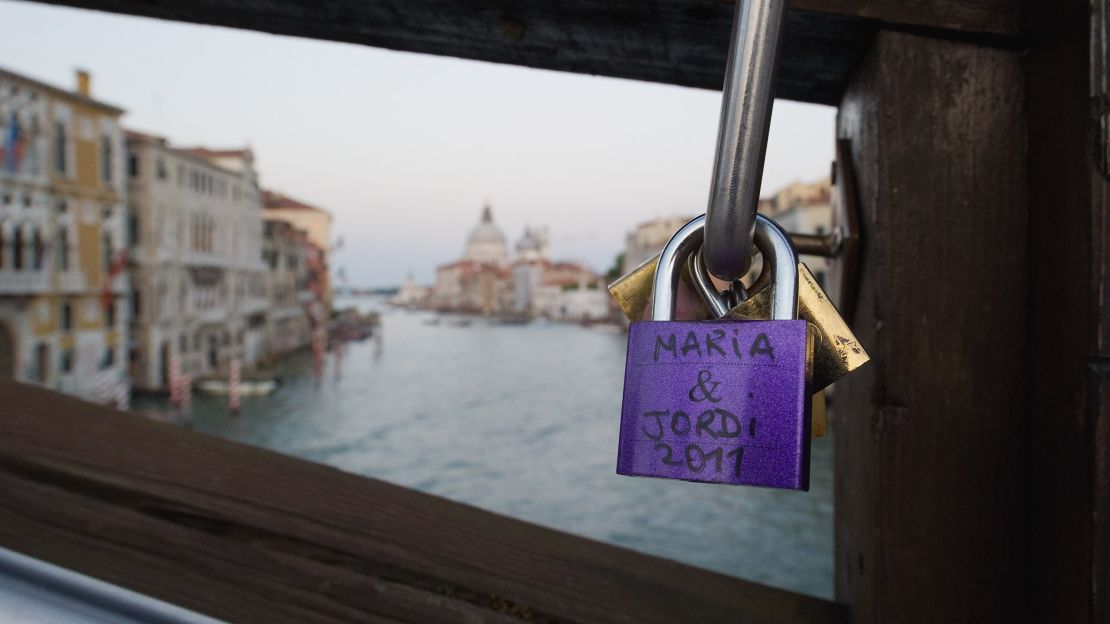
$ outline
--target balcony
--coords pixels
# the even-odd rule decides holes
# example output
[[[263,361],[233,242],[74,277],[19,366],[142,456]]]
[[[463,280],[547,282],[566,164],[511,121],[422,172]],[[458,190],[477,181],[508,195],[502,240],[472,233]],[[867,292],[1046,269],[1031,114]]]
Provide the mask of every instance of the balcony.
[[[41,270],[0,270],[0,296],[11,295],[30,295],[46,293],[50,290],[50,281],[48,272]]]

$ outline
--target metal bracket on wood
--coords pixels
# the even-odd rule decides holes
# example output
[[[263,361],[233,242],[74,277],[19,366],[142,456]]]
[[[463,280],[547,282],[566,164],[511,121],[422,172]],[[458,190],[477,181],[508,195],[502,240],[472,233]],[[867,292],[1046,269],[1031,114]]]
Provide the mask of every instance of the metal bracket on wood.
[[[839,310],[849,325],[853,320],[860,265],[860,210],[854,169],[852,163],[850,142],[846,139],[838,139],[836,145],[836,157],[833,183],[835,195],[832,199],[832,228],[829,234],[812,234],[790,233],[790,237],[799,255],[819,256],[830,259],[831,290],[836,291]]]

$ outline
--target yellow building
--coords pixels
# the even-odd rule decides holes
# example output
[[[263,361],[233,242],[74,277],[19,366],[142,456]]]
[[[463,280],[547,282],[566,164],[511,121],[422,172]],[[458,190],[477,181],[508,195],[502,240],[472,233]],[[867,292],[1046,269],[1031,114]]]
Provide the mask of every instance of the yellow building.
[[[90,98],[90,75],[78,71],[76,91],[69,91],[0,68],[0,377],[32,382],[104,403],[127,391],[124,356],[127,352],[126,318],[127,285],[124,232],[126,219],[123,133],[118,121],[124,110]]]

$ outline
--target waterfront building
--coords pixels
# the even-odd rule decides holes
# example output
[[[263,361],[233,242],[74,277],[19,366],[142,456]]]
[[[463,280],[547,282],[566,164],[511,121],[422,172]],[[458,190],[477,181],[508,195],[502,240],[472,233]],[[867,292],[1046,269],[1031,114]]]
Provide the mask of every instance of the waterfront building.
[[[324,254],[321,260],[325,265],[330,264],[330,254],[332,250],[331,231],[333,217],[327,210],[290,197],[280,192],[269,190],[263,190],[264,215],[266,219],[283,221],[306,233],[309,240]],[[319,284],[325,294],[324,301],[325,308],[329,311],[332,298],[330,276],[326,273],[321,275]]]
[[[547,226],[537,227],[526,226],[521,237],[515,245],[517,262],[540,262],[549,260],[550,235]]]
[[[286,221],[266,218],[264,225],[263,255],[268,271],[266,276],[268,308],[266,316],[266,352],[270,357],[311,346],[313,331],[325,317],[322,303],[325,295],[320,285],[322,251],[311,241],[305,231],[297,229]]]
[[[132,288],[130,373],[136,387],[147,390],[166,390],[170,381],[171,361],[178,359],[183,373],[198,377],[224,374],[232,357],[248,367],[264,356],[268,307],[265,266],[262,260],[262,203],[252,152],[248,149],[217,150],[173,147],[163,138],[137,132],[127,132],[127,168],[129,183],[128,234]]]
[[[409,272],[405,281],[398,291],[390,300],[390,304],[396,306],[414,308],[423,305],[431,292],[431,288],[417,284],[413,275]]]
[[[537,303],[539,289],[543,281],[545,270],[550,266],[549,251],[549,233],[546,227],[532,228],[526,226],[522,236],[515,245],[516,257],[511,266],[512,292],[512,311],[514,315],[531,317],[537,315]]]
[[[694,215],[686,216],[673,216],[654,219],[640,223],[627,233],[621,269],[622,275],[630,272],[643,262],[658,254],[676,231],[691,219]]]
[[[607,291],[597,288],[598,277],[587,265],[575,262],[553,262],[549,256],[549,234],[546,227],[526,227],[521,238],[515,243],[516,256],[510,265],[506,237],[493,221],[491,207],[486,205],[477,226],[470,232],[462,259],[437,267],[436,282],[428,298],[428,305],[435,309],[528,318],[543,317],[561,320],[600,320],[611,317]]]
[[[510,278],[510,270],[506,267],[463,259],[436,268],[436,283],[430,298],[431,307],[444,311],[454,311],[483,314],[487,315],[504,313],[510,309],[512,292]]]
[[[76,91],[67,90],[0,68],[0,377],[36,383],[98,402],[117,400],[128,392],[124,367],[127,332],[125,315],[128,287],[124,247],[125,195],[123,134],[119,122],[123,109],[92,99],[90,74],[78,70]]]
[[[485,204],[479,222],[471,231],[465,244],[462,259],[437,267],[435,284],[429,302],[432,308],[447,311],[459,311],[488,314],[502,313],[511,308],[511,302],[505,302],[506,297],[511,295],[511,288],[508,284],[510,272],[508,268],[508,247],[504,233],[494,222],[490,204]]]
[[[574,262],[556,262],[547,264],[544,268],[534,304],[535,315],[555,320],[578,321],[597,321],[612,317],[610,304],[611,298],[600,278],[585,264]]]
[[[464,251],[463,260],[482,265],[488,265],[498,267],[505,267],[508,263],[508,248],[505,235],[493,221],[491,206],[487,203],[484,207],[480,222],[472,230],[468,238]]]

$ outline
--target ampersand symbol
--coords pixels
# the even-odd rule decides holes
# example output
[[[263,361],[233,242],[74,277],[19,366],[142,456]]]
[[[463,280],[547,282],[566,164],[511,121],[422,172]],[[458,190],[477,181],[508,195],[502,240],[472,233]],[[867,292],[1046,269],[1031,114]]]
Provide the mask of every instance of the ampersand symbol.
[[[696,385],[689,390],[688,397],[695,402],[708,401],[712,403],[718,403],[721,399],[713,393],[721,383],[712,380],[712,374],[707,370],[699,371]],[[700,397],[695,395],[695,391],[699,391]],[[707,388],[707,382],[710,382]]]

